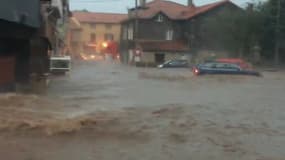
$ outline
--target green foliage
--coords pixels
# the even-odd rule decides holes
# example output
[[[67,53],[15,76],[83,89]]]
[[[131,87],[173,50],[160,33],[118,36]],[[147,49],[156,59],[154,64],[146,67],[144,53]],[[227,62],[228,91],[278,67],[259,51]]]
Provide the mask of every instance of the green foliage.
[[[284,45],[285,35],[285,2],[284,0],[280,0],[280,15],[278,18],[278,0],[270,0],[260,5],[260,9],[258,11],[262,16],[263,19],[262,30],[263,31],[259,33],[262,35],[260,39],[260,43],[263,49],[263,54],[265,57],[272,58],[274,55],[274,49],[276,42],[277,39],[282,42],[281,45],[281,52],[284,52],[285,44]],[[279,25],[276,24],[279,19]]]
[[[223,49],[239,55],[243,54],[243,56],[250,57],[252,52],[252,48],[256,45],[260,46],[262,50],[262,56],[268,59],[272,59],[274,56],[275,47],[277,40],[280,42],[280,52],[281,57],[285,62],[285,55],[281,53],[285,53],[285,0],[280,0],[280,8],[280,12],[278,12],[279,3],[278,2],[279,0],[267,0],[269,1],[255,3],[250,7],[244,10],[226,10],[216,16],[214,16],[205,20],[206,24],[201,27],[202,33],[201,37],[205,37],[202,42],[205,42],[210,48]],[[277,21],[280,21],[279,26]]]
[[[262,35],[259,33],[263,30],[262,26],[264,22],[262,15],[259,11],[260,10],[258,4],[251,9],[244,10],[240,9],[230,10],[225,10],[217,15],[211,18],[206,20],[206,24],[203,27],[203,33],[207,34],[210,42],[212,46],[210,48],[223,49],[229,51],[235,55],[233,56],[244,56],[249,57],[252,49],[257,43],[258,45]],[[215,37],[215,41],[209,39],[214,39],[212,38]]]

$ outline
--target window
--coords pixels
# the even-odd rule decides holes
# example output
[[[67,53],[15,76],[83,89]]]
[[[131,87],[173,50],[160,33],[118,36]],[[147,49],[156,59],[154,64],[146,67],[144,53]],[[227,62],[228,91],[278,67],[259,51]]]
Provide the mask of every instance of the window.
[[[97,34],[94,33],[90,34],[90,42],[96,42],[96,35]]]
[[[81,31],[79,30],[73,30],[71,34],[71,38],[73,42],[77,41],[75,42],[80,41],[81,33]]]
[[[97,24],[94,23],[90,24],[90,27],[93,29],[97,28],[96,27],[96,25]]]
[[[133,40],[133,36],[134,32],[133,34],[134,30],[132,26],[129,26],[128,29],[128,40]]]
[[[173,40],[173,30],[167,30],[166,35],[166,40]]]
[[[107,24],[106,23],[105,28],[108,30],[112,29],[112,24]]]
[[[164,18],[162,15],[158,15],[156,19],[157,22],[163,22]]]
[[[105,41],[110,41],[114,40],[114,38],[113,34],[107,33],[107,35],[106,33],[104,37]]]

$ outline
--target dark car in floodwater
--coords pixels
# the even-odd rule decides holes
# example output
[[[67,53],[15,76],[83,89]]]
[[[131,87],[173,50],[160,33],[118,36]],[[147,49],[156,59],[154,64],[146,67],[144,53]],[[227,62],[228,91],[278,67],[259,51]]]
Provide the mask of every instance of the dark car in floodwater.
[[[166,61],[165,63],[158,65],[158,68],[186,68],[190,67],[190,66],[187,60],[169,60],[171,61]]]
[[[248,75],[257,76],[261,76],[261,73],[257,72],[257,71],[242,69],[239,65],[230,63],[211,62],[210,62],[206,62],[208,63],[199,64],[195,66],[192,68],[193,70],[194,75],[198,75],[213,74],[223,74],[240,75]]]

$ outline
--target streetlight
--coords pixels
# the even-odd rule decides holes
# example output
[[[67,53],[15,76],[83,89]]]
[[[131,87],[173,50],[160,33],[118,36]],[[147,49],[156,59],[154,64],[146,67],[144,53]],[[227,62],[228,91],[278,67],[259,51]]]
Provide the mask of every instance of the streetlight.
[[[107,42],[103,42],[102,45],[105,49],[106,48],[108,47],[108,43]]]

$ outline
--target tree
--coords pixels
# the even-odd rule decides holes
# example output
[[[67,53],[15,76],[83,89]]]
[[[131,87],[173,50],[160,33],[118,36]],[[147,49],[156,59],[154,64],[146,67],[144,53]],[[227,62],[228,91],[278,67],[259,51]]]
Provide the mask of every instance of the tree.
[[[252,48],[256,45],[260,46],[261,50],[261,56],[267,60],[274,59],[277,65],[281,59],[285,63],[285,54],[280,54],[285,52],[285,0],[268,0],[268,1],[251,4],[246,10],[238,10],[234,12],[230,10],[224,12],[216,16],[211,18],[206,21],[207,22],[202,28],[205,39],[202,42],[209,43],[211,47],[218,48],[223,48],[233,53],[240,53],[238,55],[249,57],[251,56]],[[210,38],[215,37],[214,41]]]
[[[285,1],[283,0],[268,0],[268,1],[262,4],[260,8],[260,12],[263,16],[264,22],[262,26],[263,26],[262,36],[261,41],[262,46],[264,50],[264,55],[268,58],[273,58],[274,56],[275,64],[278,64],[280,60],[279,58],[279,54],[282,48],[283,47],[283,51],[284,53],[284,47],[283,45],[282,47],[282,41],[284,41],[285,37]],[[284,54],[281,58],[285,59],[285,58]]]
[[[252,9],[244,10],[240,9],[233,12],[232,10],[227,10],[219,14],[218,15],[207,20],[205,25],[203,25],[203,31],[204,35],[210,39],[205,42],[210,41],[211,48],[222,49],[232,52],[230,53],[236,53],[232,56],[250,56],[249,54],[252,47],[259,42],[260,37],[259,33],[261,30],[262,19],[260,15],[252,5]],[[213,37],[215,37],[215,40],[209,40]]]

